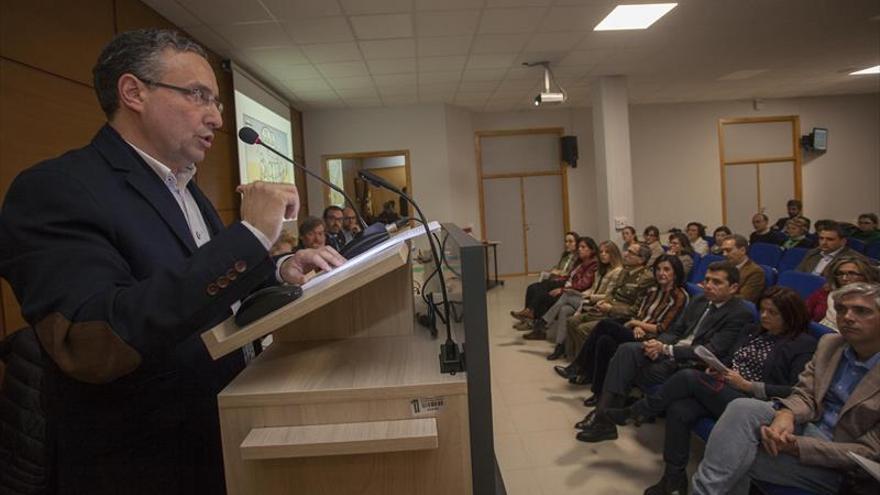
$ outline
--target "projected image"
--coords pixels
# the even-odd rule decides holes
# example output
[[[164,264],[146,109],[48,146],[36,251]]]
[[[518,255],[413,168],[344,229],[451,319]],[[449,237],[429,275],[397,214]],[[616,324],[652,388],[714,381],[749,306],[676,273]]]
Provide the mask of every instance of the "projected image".
[[[250,146],[245,148],[244,153],[245,166],[243,168],[246,176],[242,178],[242,183],[247,183],[259,180],[273,182],[294,183],[293,166],[268,150],[259,146]],[[291,141],[287,133],[248,114],[243,114],[244,125],[252,128],[259,133],[261,141],[274,148],[286,156],[290,156],[291,152],[288,146]]]

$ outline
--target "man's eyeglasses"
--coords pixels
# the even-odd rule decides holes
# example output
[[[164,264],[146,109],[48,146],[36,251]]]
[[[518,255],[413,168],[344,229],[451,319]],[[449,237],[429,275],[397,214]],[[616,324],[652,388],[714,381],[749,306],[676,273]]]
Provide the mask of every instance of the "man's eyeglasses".
[[[188,97],[188,99],[194,103],[204,106],[214,105],[221,114],[225,106],[218,99],[207,90],[200,88],[187,88],[141,78],[140,80],[149,85],[159,87],[176,91]]]

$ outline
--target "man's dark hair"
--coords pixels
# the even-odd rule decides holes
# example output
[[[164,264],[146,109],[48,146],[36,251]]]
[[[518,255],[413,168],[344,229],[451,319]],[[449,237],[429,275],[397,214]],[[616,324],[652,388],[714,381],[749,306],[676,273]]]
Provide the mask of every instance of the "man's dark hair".
[[[724,237],[721,241],[733,240],[737,248],[748,248],[749,243],[747,239],[743,236],[739,234],[732,234]]]
[[[713,232],[713,237],[716,237],[719,232],[721,232],[725,234],[726,235],[731,235],[732,233],[731,229],[728,227],[724,225],[717,227]]]
[[[696,226],[698,230],[698,235],[701,237],[705,237],[706,233],[706,226],[698,222],[691,222],[686,225],[686,229],[691,227],[692,226]]]
[[[207,59],[207,53],[200,45],[176,31],[165,29],[143,29],[119,33],[102,51],[92,71],[94,88],[100,105],[108,119],[113,117],[119,107],[119,96],[117,90],[118,79],[124,74],[129,73],[143,80],[160,81],[163,70],[160,60],[162,52],[170,48],[177,52],[191,52]]]
[[[300,224],[298,229],[300,238],[313,231],[320,226],[323,226],[324,224],[323,220],[313,216],[309,216]]]
[[[739,284],[740,280],[740,276],[739,271],[734,263],[724,260],[726,261],[718,261],[710,263],[707,268],[707,271],[718,272],[725,272],[727,277],[728,284]]]
[[[846,238],[846,232],[842,224],[832,220],[828,220],[820,225],[819,221],[816,222],[816,232],[818,233],[822,231],[831,231],[837,233],[838,237],[842,238]]]
[[[652,235],[659,238],[659,229],[655,226],[651,225],[647,227],[643,230],[643,235]]]
[[[804,209],[803,208],[803,205],[801,201],[796,199],[791,199],[787,201],[787,207],[792,207],[792,206],[796,207],[800,210]]]
[[[760,213],[756,213],[756,215],[761,217],[765,221],[769,221],[769,217],[764,213],[762,212],[758,212]]]
[[[872,213],[863,213],[858,216],[858,219],[866,218],[870,220],[872,223],[877,224],[878,222],[878,217],[876,214]]]
[[[325,221],[328,217],[329,212],[334,211],[338,211],[342,214],[344,214],[343,208],[340,207],[335,205],[330,205],[324,209],[322,217]]]

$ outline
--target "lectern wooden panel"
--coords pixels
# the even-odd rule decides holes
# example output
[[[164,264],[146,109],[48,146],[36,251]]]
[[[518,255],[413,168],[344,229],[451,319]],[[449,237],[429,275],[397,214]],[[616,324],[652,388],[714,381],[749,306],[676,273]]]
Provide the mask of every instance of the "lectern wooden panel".
[[[228,493],[233,494],[337,494],[388,495],[392,494],[465,495],[472,493],[467,384],[464,373],[453,376],[440,374],[438,362],[439,343],[425,329],[414,329],[412,275],[407,246],[400,244],[374,255],[367,261],[304,289],[303,298],[239,330],[229,321],[202,335],[213,355],[221,356],[242,343],[272,333],[274,343],[252,362],[218,397]]]

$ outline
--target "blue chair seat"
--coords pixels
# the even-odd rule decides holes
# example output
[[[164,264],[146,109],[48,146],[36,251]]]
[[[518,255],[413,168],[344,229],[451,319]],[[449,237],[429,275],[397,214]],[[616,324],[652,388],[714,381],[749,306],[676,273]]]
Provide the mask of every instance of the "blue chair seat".
[[[867,246],[865,242],[861,240],[852,237],[848,237],[846,246],[860,253],[865,253],[866,248]]]
[[[748,256],[756,263],[763,265],[767,265],[771,267],[776,267],[783,256],[783,251],[781,247],[777,245],[761,242],[756,242],[749,247]]]
[[[875,259],[880,259],[880,241],[874,241],[866,245],[864,253],[870,258]]]
[[[776,270],[771,266],[763,264],[758,265],[764,270],[765,278],[765,289],[775,285],[777,276]]]
[[[784,252],[776,268],[779,273],[790,270],[794,270],[805,256],[809,249],[805,248],[799,248],[795,247],[789,249]]]
[[[780,273],[777,282],[778,285],[794,289],[803,299],[807,299],[810,295],[825,284],[825,280],[823,277],[809,273],[800,272],[789,270]]]
[[[706,272],[709,265],[710,264],[716,261],[723,261],[725,258],[719,255],[707,254],[701,258],[699,264],[692,269],[687,282],[698,283],[703,281]]]

